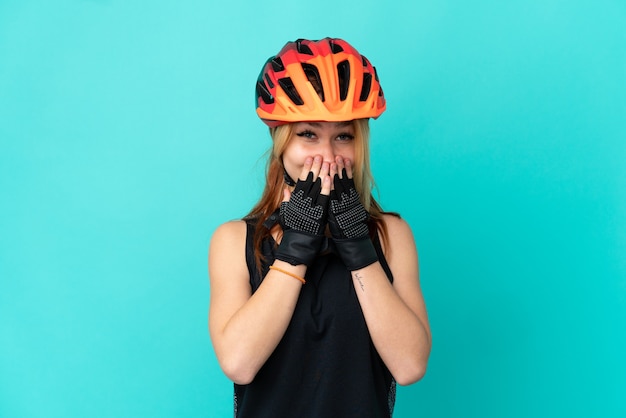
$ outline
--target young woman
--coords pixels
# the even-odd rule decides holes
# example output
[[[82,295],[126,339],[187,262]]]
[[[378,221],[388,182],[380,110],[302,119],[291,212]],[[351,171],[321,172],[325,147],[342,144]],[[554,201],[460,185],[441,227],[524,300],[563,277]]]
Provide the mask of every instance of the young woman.
[[[409,225],[396,214],[384,212],[371,195],[373,181],[369,163],[369,118],[376,118],[386,109],[385,101],[375,68],[346,41],[328,38],[319,41],[299,40],[289,43],[264,65],[256,85],[257,114],[269,126],[273,144],[268,164],[266,187],[260,200],[243,220],[224,223],[214,232],[209,253],[210,296],[209,327],[213,346],[222,369],[235,385],[235,416],[276,418],[391,417],[395,400],[395,384],[408,385],[424,376],[432,342],[424,300],[419,286],[417,252]]]

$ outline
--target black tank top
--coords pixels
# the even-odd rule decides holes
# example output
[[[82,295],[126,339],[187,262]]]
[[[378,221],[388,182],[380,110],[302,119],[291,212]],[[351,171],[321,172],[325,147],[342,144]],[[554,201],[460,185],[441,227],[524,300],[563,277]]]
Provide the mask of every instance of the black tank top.
[[[395,381],[373,346],[355,291],[350,274],[338,256],[332,250],[319,257],[307,271],[302,289],[289,325],[281,341],[251,383],[247,385],[235,385],[235,418],[357,418],[391,417],[395,401]],[[247,220],[246,258],[253,292],[259,287],[275,257],[276,242],[270,237],[262,243],[262,253],[265,259],[259,274],[255,264],[252,238],[255,224]],[[380,262],[390,281],[393,277],[383,254],[378,237],[374,241]]]

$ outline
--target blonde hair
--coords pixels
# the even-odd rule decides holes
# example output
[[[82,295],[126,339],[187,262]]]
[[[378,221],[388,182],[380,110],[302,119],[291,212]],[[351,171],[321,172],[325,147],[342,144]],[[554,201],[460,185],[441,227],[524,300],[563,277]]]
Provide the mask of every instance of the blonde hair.
[[[261,250],[261,242],[271,234],[271,230],[262,225],[279,207],[283,198],[284,180],[284,166],[282,160],[282,156],[290,141],[293,136],[294,124],[286,124],[270,129],[270,133],[273,143],[269,153],[266,171],[266,181],[264,190],[260,199],[244,219],[254,220],[256,223],[253,241],[256,263],[259,270],[262,259]],[[361,202],[370,215],[370,233],[379,232],[384,243],[387,239],[386,229],[382,218],[383,212],[380,206],[374,198],[372,192],[375,185],[370,167],[369,146],[369,119],[358,119],[353,121],[355,137],[355,160],[353,164],[353,177],[356,188],[360,195]]]

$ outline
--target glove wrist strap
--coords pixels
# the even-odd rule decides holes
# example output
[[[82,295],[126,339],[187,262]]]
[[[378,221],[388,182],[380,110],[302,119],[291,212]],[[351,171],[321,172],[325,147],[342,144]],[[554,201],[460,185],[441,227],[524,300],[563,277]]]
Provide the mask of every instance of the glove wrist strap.
[[[379,260],[378,256],[369,236],[364,236],[359,238],[349,239],[334,239],[336,249],[347,268],[351,271],[357,270],[368,266]]]
[[[303,264],[309,266],[313,262],[317,255],[320,247],[324,239],[323,235],[318,236],[290,229],[284,231],[282,239],[277,251],[276,259],[284,261],[294,266]]]

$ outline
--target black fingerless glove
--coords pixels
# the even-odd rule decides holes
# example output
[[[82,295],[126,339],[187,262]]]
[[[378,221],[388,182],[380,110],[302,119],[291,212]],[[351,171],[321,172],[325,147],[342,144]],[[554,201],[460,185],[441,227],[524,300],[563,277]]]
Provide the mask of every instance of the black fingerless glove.
[[[321,179],[313,180],[313,173],[309,173],[306,180],[298,180],[289,201],[282,203],[280,207],[280,222],[283,229],[283,236],[277,251],[276,259],[282,260],[294,265],[304,264],[309,266],[317,255],[324,239],[324,231],[326,224],[328,200],[328,196],[320,194],[321,190]]]
[[[351,271],[360,269],[378,261],[378,257],[369,235],[369,229],[367,223],[369,215],[361,203],[353,180],[348,178],[344,168],[341,179],[336,173],[334,177],[334,189],[331,193],[328,217],[328,223],[338,252],[347,268]]]

